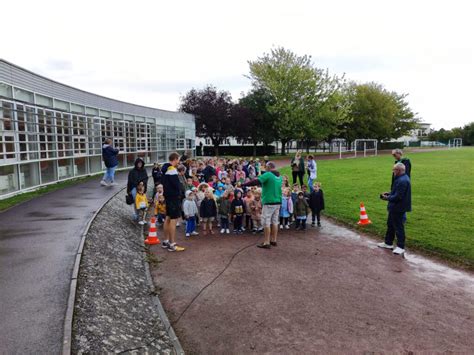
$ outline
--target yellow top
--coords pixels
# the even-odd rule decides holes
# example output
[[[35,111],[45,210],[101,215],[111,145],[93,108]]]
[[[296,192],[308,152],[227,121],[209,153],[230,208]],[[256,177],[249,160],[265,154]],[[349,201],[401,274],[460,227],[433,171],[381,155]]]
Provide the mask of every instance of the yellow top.
[[[155,215],[161,214],[165,215],[166,213],[166,207],[165,203],[160,203],[156,201],[155,204]]]
[[[136,207],[136,209],[148,208],[148,201],[147,196],[143,193],[137,193],[135,201]]]

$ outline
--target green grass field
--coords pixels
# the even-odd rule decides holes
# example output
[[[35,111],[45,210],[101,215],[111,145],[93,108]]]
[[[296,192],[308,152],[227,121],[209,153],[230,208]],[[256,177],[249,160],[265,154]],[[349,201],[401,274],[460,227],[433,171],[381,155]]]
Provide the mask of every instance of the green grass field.
[[[406,156],[412,161],[412,212],[408,214],[406,227],[407,239],[407,248],[420,250],[460,264],[470,269],[474,269],[474,148],[461,148],[463,149],[415,153]],[[393,159],[390,155],[368,158],[318,161],[318,179],[322,184],[322,188],[325,194],[326,209],[324,214],[349,225],[355,226],[359,217],[359,203],[363,201],[372,225],[363,228],[370,233],[383,237],[386,227],[386,202],[379,199],[379,194],[390,189]],[[290,168],[280,170],[289,176],[291,181]]]

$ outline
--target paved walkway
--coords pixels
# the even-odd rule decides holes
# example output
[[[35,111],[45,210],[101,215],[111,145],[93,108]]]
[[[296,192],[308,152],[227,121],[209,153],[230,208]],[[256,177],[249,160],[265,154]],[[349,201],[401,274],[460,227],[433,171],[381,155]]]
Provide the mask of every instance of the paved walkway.
[[[73,265],[83,231],[96,210],[126,183],[126,173],[118,173],[117,177],[118,187],[103,187],[99,185],[100,178],[53,192],[27,202],[0,214],[0,353],[14,354],[41,353],[60,354],[63,332],[63,326]]]
[[[393,256],[391,252],[376,247],[375,241],[323,219],[323,228],[312,228],[306,232],[284,231],[281,235],[277,247],[267,250],[256,248],[255,244],[261,237],[251,235],[199,236],[186,241],[180,229],[177,242],[188,249],[182,253],[169,253],[156,246],[151,248],[161,261],[152,271],[155,283],[160,289],[160,299],[186,352],[192,354],[249,354],[370,353],[448,352],[471,353],[474,348],[474,276],[433,262],[408,252],[407,259]]]

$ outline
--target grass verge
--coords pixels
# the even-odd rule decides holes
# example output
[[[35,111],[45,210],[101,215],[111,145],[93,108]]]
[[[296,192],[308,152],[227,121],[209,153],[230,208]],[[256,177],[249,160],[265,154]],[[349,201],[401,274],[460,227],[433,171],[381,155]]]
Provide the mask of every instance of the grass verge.
[[[463,148],[451,150],[415,153],[408,156],[412,163],[412,199],[413,211],[408,214],[408,221],[406,225],[407,246],[455,263],[468,269],[474,270],[474,148]],[[392,158],[387,156],[381,156],[361,159],[328,160],[318,162],[318,179],[322,184],[325,195],[326,207],[325,214],[344,224],[355,228],[359,217],[359,203],[364,202],[368,215],[372,222],[370,226],[365,227],[364,231],[381,238],[385,235],[387,214],[386,207],[387,203],[379,199],[379,194],[390,189]],[[282,168],[281,172],[291,177],[290,168]]]
[[[42,187],[30,192],[24,193],[7,198],[0,201],[0,212],[10,208],[14,206],[32,199],[57,190],[61,189],[80,183],[97,178],[98,175],[93,175],[89,176],[83,177],[60,182]]]

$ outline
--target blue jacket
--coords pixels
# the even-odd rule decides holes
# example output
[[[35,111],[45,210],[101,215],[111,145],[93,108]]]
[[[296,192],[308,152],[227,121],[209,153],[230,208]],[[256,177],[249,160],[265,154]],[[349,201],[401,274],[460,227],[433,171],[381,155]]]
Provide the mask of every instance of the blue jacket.
[[[117,154],[118,156],[119,150],[115,149],[111,146],[107,144],[104,144],[102,148],[102,155],[104,162],[104,163],[107,168],[111,168],[117,166],[119,162],[118,161]]]
[[[400,213],[407,212],[411,211],[411,184],[410,179],[407,174],[400,175],[402,176],[395,177],[391,192],[388,198],[388,204],[387,209],[391,212]]]

